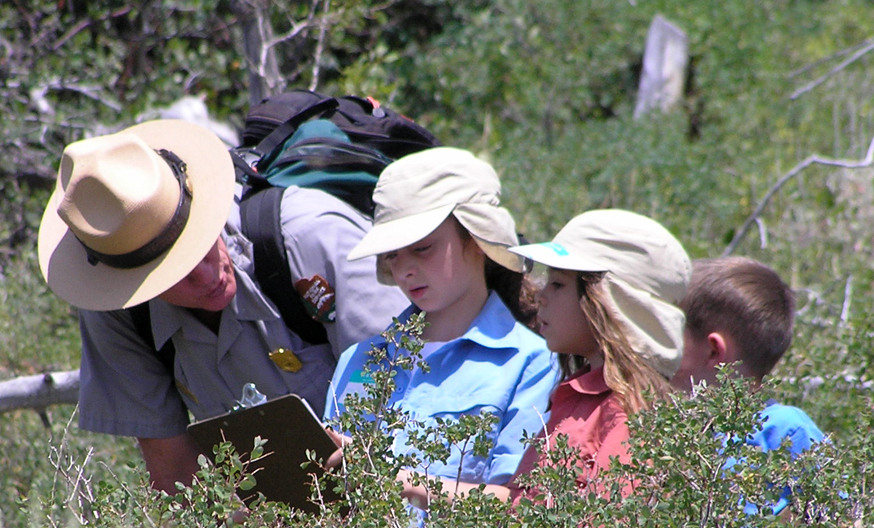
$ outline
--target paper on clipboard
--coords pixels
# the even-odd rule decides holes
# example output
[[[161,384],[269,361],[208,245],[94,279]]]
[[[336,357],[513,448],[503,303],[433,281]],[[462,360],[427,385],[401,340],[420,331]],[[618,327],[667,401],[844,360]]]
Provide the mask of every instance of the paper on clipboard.
[[[257,462],[250,464],[248,472],[261,468],[254,476],[257,483],[253,489],[241,494],[244,499],[253,498],[260,492],[270,501],[280,501],[305,511],[315,512],[318,508],[309,501],[312,492],[313,474],[321,476],[322,472],[314,463],[302,469],[301,464],[307,461],[306,450],[314,451],[317,459],[327,459],[337,448],[306,401],[291,393],[261,404],[190,424],[188,431],[206,455],[214,458],[213,447],[224,440],[231,442],[239,454],[251,452],[256,436],[266,439],[265,452],[270,454]],[[328,489],[324,495],[327,502],[339,498]]]

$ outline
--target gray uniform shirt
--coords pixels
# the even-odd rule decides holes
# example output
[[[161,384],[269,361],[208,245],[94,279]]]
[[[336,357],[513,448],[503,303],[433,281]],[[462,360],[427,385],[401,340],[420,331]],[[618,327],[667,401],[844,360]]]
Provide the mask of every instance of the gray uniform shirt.
[[[198,420],[224,413],[236,404],[246,383],[255,383],[259,391],[271,398],[293,392],[307,399],[319,415],[338,355],[351,345],[381,331],[409,302],[398,289],[377,284],[375,258],[349,262],[345,257],[371,226],[368,219],[340,200],[321,191],[291,187],[282,196],[282,228],[293,281],[322,277],[335,291],[335,319],[325,324],[330,343],[312,346],[287,329],[274,306],[261,292],[253,278],[251,243],[239,233],[239,210],[234,207],[223,235],[236,271],[237,295],[222,313],[218,336],[195,318],[189,311],[157,299],[150,302],[152,330],[157,348],[170,339],[177,350],[173,377],[137,333],[127,311],[100,312],[80,311],[82,350],[79,424],[84,429],[113,434],[157,438],[175,436],[185,431],[189,410]],[[280,369],[269,357],[269,352],[281,347],[292,350],[302,365],[295,373]]]

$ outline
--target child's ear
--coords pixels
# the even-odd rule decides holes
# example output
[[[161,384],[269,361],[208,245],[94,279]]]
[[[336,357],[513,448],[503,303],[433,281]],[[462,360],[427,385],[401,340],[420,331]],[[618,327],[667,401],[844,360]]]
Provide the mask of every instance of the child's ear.
[[[728,357],[728,349],[725,336],[719,332],[712,332],[707,335],[707,339],[709,354],[707,361],[708,366],[713,367],[722,363],[728,363],[732,361],[732,359]]]

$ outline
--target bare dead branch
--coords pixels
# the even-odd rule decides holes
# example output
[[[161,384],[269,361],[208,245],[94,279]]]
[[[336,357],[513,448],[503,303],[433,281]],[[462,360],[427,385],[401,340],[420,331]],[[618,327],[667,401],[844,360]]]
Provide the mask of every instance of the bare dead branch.
[[[132,8],[129,6],[125,6],[109,13],[107,15],[96,20],[84,19],[75,24],[69,29],[52,45],[51,49],[55,51],[62,47],[67,41],[86,28],[94,22],[100,22],[112,18],[128,14]]]
[[[802,95],[812,90],[869,52],[874,48],[874,39],[869,39],[866,44],[854,53],[847,59],[840,63],[825,74],[795,91],[790,97],[791,100],[795,100]]]
[[[874,39],[868,39],[860,43],[850,47],[842,49],[828,56],[821,58],[798,69],[789,73],[788,78],[792,79],[807,72],[821,65],[831,61],[839,57],[845,56],[866,45]]]
[[[324,16],[320,22],[316,48],[314,56],[312,77],[309,89],[314,90],[318,87],[318,83],[322,58],[326,42],[327,28],[327,16],[330,11],[330,0],[324,0]]]
[[[255,105],[278,89],[285,88],[282,84],[282,77],[279,72],[278,63],[271,43],[274,39],[272,26],[269,21],[269,16],[266,12],[267,8],[264,3],[251,0],[234,0],[231,5],[234,12],[239,16],[242,33],[243,54],[246,60],[247,70],[249,81],[249,99],[250,105]]]
[[[851,273],[847,279],[845,284],[844,295],[844,300],[841,311],[840,318],[841,325],[847,325],[849,318],[849,313],[852,296],[852,281],[853,277]]]
[[[756,223],[758,227],[760,239],[760,248],[765,249],[767,246],[767,229],[764,222],[761,218],[757,218]]]
[[[269,49],[295,38],[313,26],[312,20],[308,20],[304,22],[296,22],[292,21],[292,27],[286,32],[272,38],[266,41],[265,48]]]
[[[801,384],[804,391],[805,397],[809,397],[809,393],[819,388],[823,385],[827,383],[844,385],[846,389],[850,390],[867,391],[874,390],[874,381],[868,380],[852,374],[833,374],[825,377],[821,376],[816,376],[798,379],[793,377],[785,378],[785,382],[791,384]]]
[[[109,99],[102,88],[85,86],[60,82],[56,82],[46,86],[47,89],[58,91],[71,91],[77,93],[102,104],[119,113],[123,109],[120,104]]]
[[[33,409],[39,412],[44,410],[48,405],[63,404],[74,404],[78,402],[79,377],[79,370],[63,372],[49,373],[39,375],[19,377],[6,381],[0,382],[0,413],[21,409]]]
[[[871,140],[865,158],[856,161],[827,158],[816,155],[812,155],[802,161],[781,177],[768,191],[760,201],[756,209],[744,222],[724,251],[722,255],[727,256],[731,254],[759,217],[775,195],[786,183],[812,165],[816,164],[854,169],[870,166],[874,160],[874,139]]]

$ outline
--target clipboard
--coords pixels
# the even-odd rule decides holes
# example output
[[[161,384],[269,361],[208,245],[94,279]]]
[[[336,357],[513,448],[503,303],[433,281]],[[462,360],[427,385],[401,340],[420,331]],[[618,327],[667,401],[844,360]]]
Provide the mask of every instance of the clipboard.
[[[261,404],[190,424],[187,430],[205,454],[214,460],[213,447],[224,440],[231,442],[238,454],[251,453],[256,435],[267,440],[264,449],[265,454],[272,453],[260,460],[249,465],[248,472],[258,469],[255,488],[240,494],[247,503],[261,492],[268,501],[278,501],[307,512],[317,512],[319,508],[310,501],[312,492],[313,474],[320,476],[324,472],[313,463],[302,469],[301,464],[307,461],[306,450],[314,451],[317,459],[327,459],[337,448],[307,402],[293,393]],[[339,496],[329,489],[322,492],[326,502],[337,500]]]

